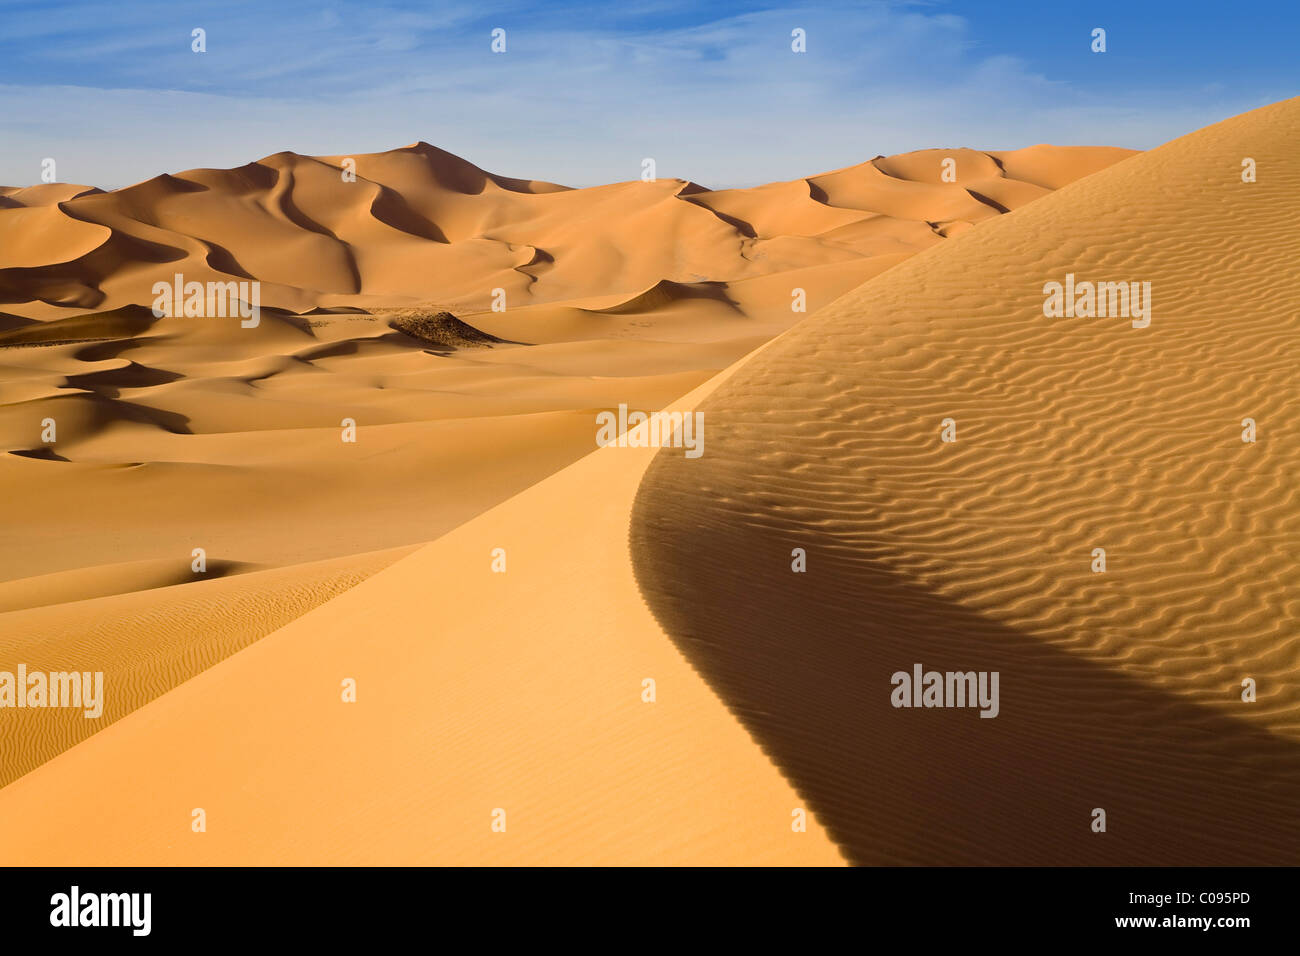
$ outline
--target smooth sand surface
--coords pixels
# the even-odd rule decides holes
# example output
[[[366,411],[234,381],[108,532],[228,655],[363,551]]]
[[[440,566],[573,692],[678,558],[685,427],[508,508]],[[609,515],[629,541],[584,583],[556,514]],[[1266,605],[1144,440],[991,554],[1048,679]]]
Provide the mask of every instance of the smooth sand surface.
[[[0,768],[0,784],[9,782],[208,667],[343,592],[411,551],[402,548],[256,571],[208,564],[207,580],[196,581],[189,562],[141,562],[57,576],[53,587],[40,577],[0,586],[0,593],[10,599],[32,594],[38,586],[52,603],[0,613],[7,670],[14,671],[18,663],[48,671],[103,672],[102,716],[86,720],[84,708],[6,709],[0,723],[0,746],[6,756]],[[88,595],[72,599],[58,589],[80,584]]]
[[[805,833],[791,828],[802,801],[661,631],[638,593],[626,544],[631,501],[656,449],[609,447],[596,452],[454,531],[138,710],[0,792],[0,852],[5,862],[152,864],[838,864],[841,854],[810,814]],[[356,680],[357,702],[341,702],[341,683]],[[506,572],[491,571],[493,548],[505,548]],[[206,812],[206,833],[190,829],[195,807]],[[645,678],[655,680],[655,702],[643,702]],[[505,810],[505,832],[491,829],[495,810]],[[60,819],[59,827],[30,826],[37,819]],[[682,401],[687,408],[715,382]]]

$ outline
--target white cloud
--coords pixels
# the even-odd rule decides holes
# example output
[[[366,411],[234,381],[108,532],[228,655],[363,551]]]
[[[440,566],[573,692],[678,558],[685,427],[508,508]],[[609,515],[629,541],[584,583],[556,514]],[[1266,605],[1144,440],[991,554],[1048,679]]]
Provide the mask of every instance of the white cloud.
[[[1151,146],[1260,103],[1225,90],[1189,102],[1137,93],[1110,100],[1034,73],[1012,56],[973,57],[967,22],[949,14],[928,15],[880,5],[771,9],[684,28],[619,31],[598,26],[554,28],[540,15],[509,31],[509,52],[491,54],[487,29],[463,30],[471,8],[444,8],[438,16],[346,7],[319,13],[289,33],[296,45],[271,57],[265,40],[232,46],[222,29],[209,31],[209,54],[190,54],[187,47],[131,66],[129,89],[99,89],[82,86],[0,86],[4,147],[0,157],[0,182],[17,185],[37,181],[43,156],[58,159],[60,178],[111,187],[196,166],[234,166],[282,149],[327,154],[376,151],[423,138],[498,173],[583,185],[636,178],[643,156],[655,157],[660,176],[680,176],[711,185],[745,185],[812,174],[886,153],[936,146],[1011,148],[1042,142]],[[221,91],[148,89],[144,76],[176,76],[201,67]],[[798,25],[808,33],[808,53],[790,52],[790,30]]]

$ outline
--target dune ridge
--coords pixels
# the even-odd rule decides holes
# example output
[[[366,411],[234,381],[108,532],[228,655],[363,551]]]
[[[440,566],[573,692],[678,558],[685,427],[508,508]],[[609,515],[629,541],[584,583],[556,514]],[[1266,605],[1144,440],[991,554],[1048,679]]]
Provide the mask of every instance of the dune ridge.
[[[631,539],[639,582],[661,625],[804,796],[854,863],[1292,865],[1300,860],[1300,655],[1298,432],[1300,292],[1282,283],[1300,251],[1287,200],[1300,188],[1300,98],[1218,123],[1096,174],[981,228],[978,242],[958,242],[920,254],[849,294],[775,341],[700,405],[711,429],[709,452],[696,462],[661,452],[639,488]],[[1001,714],[988,721],[967,710],[893,708],[891,675],[921,662],[926,669],[1001,672]],[[1136,329],[1130,317],[1046,317],[1043,285],[1070,275],[1085,279],[1151,282],[1150,326]],[[1243,156],[1268,172],[1253,184],[1241,181]],[[793,549],[806,549],[807,572],[792,573]],[[1106,810],[1108,831],[1092,832],[1093,809]],[[1256,442],[1241,440],[1246,417],[1259,425]],[[1243,679],[1257,682],[1257,700],[1243,701]],[[1096,548],[1105,548],[1106,571],[1095,572]],[[957,441],[940,441],[949,421]]]
[[[1003,153],[933,149],[872,161],[801,180],[750,189],[713,191],[675,178],[578,189],[498,176],[423,142],[382,153],[317,158],[284,151],[233,170],[199,169],[167,174],[113,192],[64,184],[0,189],[0,302],[11,315],[39,319],[153,303],[150,287],[157,276],[172,270],[200,282],[255,278],[264,284],[262,305],[300,314],[316,307],[440,305],[455,313],[488,311],[495,286],[519,305],[555,302],[618,291],[637,295],[661,282],[736,281],[834,258],[845,260],[931,246],[939,226],[983,221],[999,213],[973,194],[998,194],[1003,212],[1128,156],[1133,151],[1099,147],[1060,148],[1044,158],[1041,147]],[[940,180],[940,164],[949,157],[956,163],[953,182]],[[663,239],[643,242],[648,230]]]
[[[192,572],[187,560],[138,562],[54,576],[55,582],[32,579],[0,585],[0,600],[7,605],[0,616],[6,667],[11,670],[18,662],[53,671],[103,671],[106,690],[102,715],[86,720],[81,709],[6,710],[0,722],[0,787],[193,676],[348,589],[407,554],[411,548],[397,549],[261,570],[213,559],[202,576]]]
[[[802,801],[680,656],[640,600],[626,549],[630,501],[655,449],[609,447],[592,453],[141,707],[0,791],[0,856],[6,863],[354,865],[843,864],[842,856],[811,813],[804,833],[791,828]],[[144,791],[130,785],[161,761],[169,772]],[[688,410],[727,372],[669,407]],[[356,679],[357,704],[339,702],[342,679]],[[189,829],[194,806],[208,813],[206,833]],[[506,573],[490,572],[495,546],[506,548]],[[497,808],[506,811],[506,832],[490,829]],[[644,703],[646,677],[656,680],[657,701]],[[60,827],[32,827],[48,814]]]

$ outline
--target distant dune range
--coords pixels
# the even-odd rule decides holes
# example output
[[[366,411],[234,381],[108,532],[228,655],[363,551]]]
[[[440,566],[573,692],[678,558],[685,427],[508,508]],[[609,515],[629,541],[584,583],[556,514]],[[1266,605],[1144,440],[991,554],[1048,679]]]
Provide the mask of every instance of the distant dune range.
[[[1125,149],[1037,147],[1007,153],[931,149],[758,189],[713,191],[676,179],[576,189],[497,176],[426,144],[355,158],[357,180],[343,181],[344,158],[282,153],[234,170],[192,170],[112,192],[64,184],[0,189],[0,490],[13,503],[0,526],[0,663],[106,670],[111,697],[100,722],[65,711],[0,711],[0,785],[427,542],[592,451],[595,411],[614,406],[661,409],[806,315],[791,310],[793,289],[804,289],[809,313],[923,249],[1132,154]],[[245,330],[232,317],[154,318],[152,285],[180,273],[189,281],[260,281],[261,326]],[[356,445],[339,440],[345,417],[359,424]],[[955,160],[956,183],[941,182],[941,162]],[[191,571],[192,550],[207,553],[208,571]],[[492,312],[493,289],[504,289],[507,311]],[[46,417],[57,422],[57,441],[41,438]]]
[[[344,181],[344,157],[311,157],[283,152],[232,170],[201,169],[161,176],[115,192],[62,184],[0,189],[0,299],[12,317],[40,319],[151,303],[151,283],[173,271],[198,281],[255,278],[264,283],[262,305],[298,313],[319,309],[442,303],[459,314],[487,311],[493,287],[505,289],[512,311],[524,305],[637,294],[659,282],[739,281],[794,269],[913,252],[1130,155],[1126,149],[1036,147],[998,154],[961,149],[931,150],[874,160],[830,173],[753,189],[713,191],[675,178],[578,189],[493,175],[424,142],[389,152],[354,156],[356,182]],[[941,161],[954,159],[956,183],[941,182]]]
[[[1300,862],[1298,496],[1300,295],[1287,281],[1300,248],[1290,199],[1300,193],[1300,99],[1228,120],[1096,173],[906,260],[737,359],[661,403],[705,414],[706,452],[602,447],[532,481],[412,552],[375,556],[386,565],[265,635],[149,701],[0,790],[0,851],[6,862],[60,864],[383,863],[1264,863]],[[769,318],[710,318],[719,290],[671,274],[604,301],[603,309],[641,294],[656,332],[691,354],[685,329],[725,322],[777,325],[799,267],[773,276]],[[936,670],[999,670],[1001,711],[892,709],[889,674],[917,662]],[[1152,325],[1135,330],[1126,318],[1045,318],[1042,285],[1065,276],[1152,282]],[[276,445],[240,447],[261,469],[292,453],[348,488],[365,474],[340,471],[329,419]],[[421,363],[526,355],[547,345],[483,347],[395,353]],[[545,318],[531,328],[453,311],[460,321],[503,340],[542,342]],[[716,201],[721,214],[759,230],[753,191]],[[574,351],[555,352],[554,380],[593,374]],[[158,588],[158,595],[255,580],[241,565],[217,581]],[[10,456],[12,468],[81,469],[75,445],[67,462]],[[354,345],[328,371],[382,356]],[[729,301],[742,302],[744,281],[714,275]],[[272,563],[247,542],[222,558]],[[436,337],[465,331],[440,319],[415,328]],[[554,312],[555,328],[610,320]],[[13,602],[48,586],[26,581],[0,597]],[[357,679],[358,703],[339,703],[340,680]],[[153,429],[178,445],[215,436]],[[134,579],[166,584],[157,565],[141,564]],[[956,419],[958,442],[939,442],[941,420]],[[1258,161],[1259,182],[1240,182],[1245,156]],[[807,549],[808,572],[791,573],[793,547]],[[1092,548],[1107,549],[1108,571],[1091,573]],[[1242,678],[1258,681],[1258,702],[1240,701]],[[1240,441],[1243,417],[1258,421],[1258,442]],[[401,470],[400,441],[375,462]],[[489,571],[496,547],[509,553],[507,574]],[[193,807],[207,810],[207,832],[190,831]],[[1089,829],[1095,807],[1107,810],[1107,833]],[[798,809],[812,811],[806,834],[790,829]],[[508,813],[507,833],[489,828],[496,808]],[[641,701],[644,679],[656,680],[656,703]],[[509,395],[495,378],[475,395]],[[337,579],[347,566],[317,569],[318,580]],[[102,575],[79,585],[107,595]],[[338,545],[358,538],[341,524]]]

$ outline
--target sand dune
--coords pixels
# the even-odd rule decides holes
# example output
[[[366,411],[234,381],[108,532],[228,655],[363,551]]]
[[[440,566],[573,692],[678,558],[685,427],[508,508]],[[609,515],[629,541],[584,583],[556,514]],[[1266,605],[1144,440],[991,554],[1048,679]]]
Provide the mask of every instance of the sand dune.
[[[812,264],[878,255],[872,244],[824,235],[855,223],[873,221],[873,235],[889,219],[913,224],[892,237],[915,251],[934,243],[933,223],[983,220],[998,211],[972,196],[971,189],[1001,193],[1009,209],[1042,195],[1044,180],[1058,186],[1131,155],[1131,150],[1062,147],[1045,156],[1026,150],[996,155],[963,150],[933,150],[876,160],[808,179],[745,190],[711,191],[678,179],[578,189],[495,176],[424,142],[388,152],[350,157],[306,157],[285,151],[233,170],[200,169],[165,175],[113,192],[60,184],[0,190],[6,201],[0,212],[0,302],[11,315],[47,320],[74,311],[107,310],[153,302],[150,288],[159,276],[178,272],[195,281],[256,279],[263,283],[262,305],[297,313],[338,306],[440,305],[457,314],[488,309],[494,286],[504,289],[511,307],[619,292],[637,294],[661,282],[734,281]],[[940,182],[941,162],[955,159],[955,182]]]
[[[1091,177],[872,280],[771,345],[701,405],[711,431],[709,452],[697,461],[661,453],[640,487],[631,538],[639,580],[659,622],[811,804],[849,857],[859,863],[1294,864],[1300,859],[1300,758],[1298,504],[1300,296],[1280,282],[1300,251],[1286,201],[1300,186],[1295,150],[1300,100],[1292,100],[1210,127]],[[892,672],[926,669],[1001,672],[1001,715],[988,721],[967,710],[891,708]],[[1151,326],[1135,329],[1130,318],[1046,318],[1042,284],[1070,273],[1085,279],[1151,282]],[[1240,180],[1243,155],[1269,172],[1251,184]],[[807,549],[807,573],[791,573],[793,548]],[[1241,441],[1245,417],[1259,422],[1258,442]],[[1109,815],[1106,834],[1089,830],[1097,806]],[[1242,702],[1242,680],[1258,682],[1258,701]],[[955,420],[957,442],[940,442],[943,421]],[[1096,547],[1107,551],[1106,572],[1093,573]]]
[[[694,460],[673,449],[601,447],[143,706],[0,791],[0,845],[15,863],[433,862],[522,863],[1296,863],[1297,855],[1296,597],[1296,465],[1295,292],[1277,283],[1298,251],[1286,200],[1300,184],[1293,146],[1300,99],[1229,120],[1076,182],[1007,217],[970,193],[944,192],[941,223],[982,222],[881,274],[667,407],[701,410],[707,424],[707,452]],[[891,708],[890,674],[918,662],[942,670],[999,670],[1001,713]],[[1151,320],[1044,316],[1043,284],[1066,277],[1151,283]],[[807,181],[827,206],[869,201],[905,213],[934,185],[903,160]],[[1049,183],[1052,152],[1040,147],[1014,154],[983,154]],[[656,281],[625,290],[667,310],[702,301]],[[575,329],[628,299],[554,312]],[[1238,178],[1244,154],[1268,172],[1251,185]],[[517,348],[573,356],[578,340]],[[790,830],[792,808],[813,809],[807,834]],[[723,196],[718,213],[742,221],[743,202]],[[1242,703],[1240,680],[1257,679],[1259,701]],[[358,680],[358,703],[338,699],[345,677]],[[1259,441],[1241,442],[1242,418],[1258,420]],[[192,808],[208,811],[207,832],[191,832]],[[791,573],[793,548],[807,550],[807,572]],[[657,679],[657,702],[640,700],[643,678]],[[1107,833],[1089,829],[1095,807],[1107,810]],[[944,418],[956,421],[957,442],[939,441]],[[494,808],[508,812],[507,832],[490,830]],[[507,549],[507,572],[490,570],[496,547]],[[1091,571],[1096,546],[1107,549],[1107,571]],[[476,316],[472,327],[514,339]]]
[[[0,526],[0,582],[22,578],[20,603],[50,604],[160,586],[157,577],[102,568],[184,567],[194,547],[239,566],[286,567],[428,542],[590,451],[594,411],[619,405],[660,409],[805,315],[791,308],[796,285],[814,309],[941,238],[926,222],[889,220],[876,212],[834,209],[810,199],[805,181],[730,194],[760,223],[785,217],[790,236],[733,225],[707,208],[720,195],[676,180],[578,189],[493,175],[426,143],[355,158],[356,182],[344,180],[345,157],[306,157],[284,152],[233,170],[202,169],[161,176],[115,192],[61,184],[2,190],[0,237],[0,488],[27,505]],[[234,317],[155,317],[153,283],[180,273],[192,281],[262,282],[260,324],[244,329]],[[817,230],[860,220],[876,224],[872,240],[817,237]],[[792,218],[780,211],[791,188],[802,188],[812,214]],[[493,288],[505,290],[505,311],[491,310]],[[356,443],[343,442],[347,422],[356,422]],[[961,194],[951,183],[935,194]]]
[[[218,560],[209,562],[203,574],[194,574],[188,561],[140,562],[0,584],[0,623],[7,670],[22,662],[47,670],[103,671],[105,690],[102,715],[87,720],[82,709],[6,710],[0,724],[0,744],[6,756],[0,768],[0,786],[11,781],[200,672],[346,590],[410,552],[408,547],[261,571]]]
[[[655,450],[606,448],[563,470],[152,702],[0,791],[0,844],[8,862],[348,864],[836,864],[842,857],[813,817],[804,833],[790,829],[799,798],[659,630],[638,593],[626,547],[631,497]],[[145,791],[129,784],[160,764],[169,772]],[[349,676],[357,682],[357,703],[342,704],[338,687]],[[190,831],[191,811],[200,806],[209,815],[206,833]],[[46,813],[63,820],[59,828],[18,827]],[[506,573],[490,572],[492,547],[506,548]],[[656,680],[656,702],[641,699],[646,677]],[[505,810],[506,832],[490,829],[495,809]],[[83,797],[92,780],[99,798]]]
[[[158,729],[151,707],[178,708],[164,723],[215,739],[174,783],[201,786],[251,820],[267,810],[216,781],[243,788],[252,738],[301,734],[307,714],[323,721],[310,734],[339,732],[336,693],[237,705],[248,723],[216,726],[206,693],[230,695],[246,667],[282,668],[301,656],[319,660],[320,674],[351,666],[388,685],[352,729],[360,777],[312,810],[319,844],[298,836],[251,851],[247,826],[198,846],[143,839],[135,856],[125,849],[181,791],[162,787],[146,816],[119,820],[122,841],[94,850],[96,860],[340,861],[835,862],[842,856],[816,822],[793,835],[789,815],[801,800],[679,655],[638,598],[625,546],[632,495],[651,454],[592,455],[594,413],[623,404],[647,410],[666,408],[804,317],[919,252],[1047,193],[1041,182],[1068,182],[1133,154],[1085,147],[1028,156],[1007,174],[1005,155],[948,149],[876,160],[836,172],[750,190],[712,190],[677,179],[579,189],[496,175],[424,143],[375,155],[317,157],[281,153],[233,170],[193,169],[112,192],[61,184],[0,191],[0,492],[23,503],[0,527],[0,652],[6,662],[104,671],[113,692],[98,722],[60,711],[0,712],[3,770],[4,793],[41,794],[46,760],[90,751],[118,761],[116,720],[140,718],[123,740]],[[154,317],[152,284],[180,273],[187,281],[258,281],[263,312],[255,329],[230,316]],[[533,835],[507,844],[481,842],[476,803],[512,780]],[[461,550],[488,553],[507,528],[535,523],[545,546],[526,536],[517,546],[536,555],[509,573],[524,588],[508,594]],[[517,631],[536,611],[556,615],[590,601],[619,639],[583,628],[554,645]],[[537,667],[566,688],[520,751],[516,739]],[[440,778],[459,835],[413,820],[431,809],[409,789]],[[382,777],[410,810],[393,816],[384,802],[346,824],[347,804]],[[504,677],[480,658],[491,627],[511,635],[499,651],[534,662]],[[646,666],[673,687],[671,701],[650,708],[637,697]],[[487,751],[459,731],[463,704],[507,749]],[[290,795],[305,765],[265,754]],[[355,590],[359,619],[312,615]],[[392,767],[388,757],[423,748],[434,725],[445,747]],[[591,598],[587,553],[608,566],[603,597]],[[274,631],[282,648],[260,665],[245,652]],[[610,835],[587,843],[562,838],[580,820]],[[575,784],[588,791],[577,816],[555,802]],[[188,566],[193,548],[204,548],[209,570],[198,580]],[[602,500],[601,521],[579,531],[584,510]],[[939,180],[936,163],[955,157],[957,181]],[[392,666],[418,648],[429,669]],[[437,839],[423,845],[382,814]],[[78,860],[36,840],[30,853]],[[576,570],[561,589],[551,578],[561,566]],[[438,670],[433,697],[414,687]],[[301,759],[325,769],[310,741]],[[435,538],[416,561],[397,557]],[[492,608],[495,624],[461,612]],[[372,826],[378,834],[368,851],[357,844]]]

